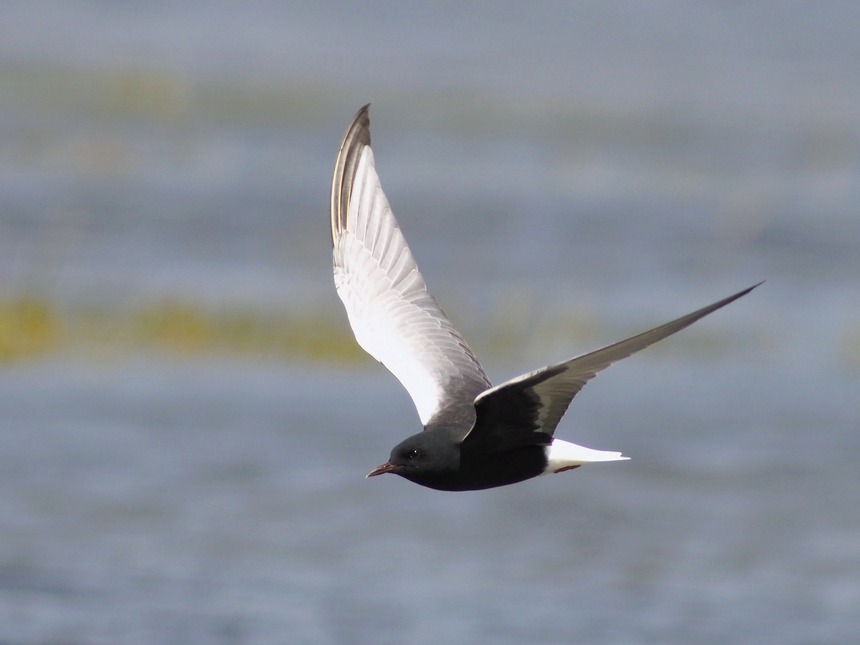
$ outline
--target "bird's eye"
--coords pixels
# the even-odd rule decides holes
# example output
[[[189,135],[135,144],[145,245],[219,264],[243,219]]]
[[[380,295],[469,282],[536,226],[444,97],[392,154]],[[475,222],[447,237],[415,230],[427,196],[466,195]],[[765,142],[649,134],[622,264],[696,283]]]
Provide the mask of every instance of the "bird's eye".
[[[407,458],[411,460],[417,459],[421,455],[421,451],[418,449],[413,449],[407,454]]]

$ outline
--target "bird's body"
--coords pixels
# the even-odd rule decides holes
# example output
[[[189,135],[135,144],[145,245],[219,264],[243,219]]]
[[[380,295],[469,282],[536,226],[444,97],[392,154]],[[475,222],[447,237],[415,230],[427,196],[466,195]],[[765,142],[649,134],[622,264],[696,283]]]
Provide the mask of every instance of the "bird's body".
[[[666,324],[601,349],[525,374],[493,388],[475,355],[430,294],[383,192],[374,166],[367,105],[358,112],[345,133],[336,159],[331,196],[331,226],[335,283],[358,343],[397,377],[411,395],[425,429],[394,447],[388,462],[372,470],[368,476],[392,472],[421,485],[440,490],[477,490],[511,484],[543,474],[566,471],[586,463],[628,459],[617,452],[594,450],[552,437],[573,396],[600,370],[680,330],[751,291],[754,286]]]

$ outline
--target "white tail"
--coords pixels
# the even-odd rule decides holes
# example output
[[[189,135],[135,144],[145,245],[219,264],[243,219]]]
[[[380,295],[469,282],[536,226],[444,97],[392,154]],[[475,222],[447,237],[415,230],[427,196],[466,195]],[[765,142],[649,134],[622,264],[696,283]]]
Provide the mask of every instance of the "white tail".
[[[546,449],[548,464],[543,474],[557,473],[577,467],[584,464],[598,462],[629,460],[619,452],[596,450],[558,439],[554,439],[552,443]]]

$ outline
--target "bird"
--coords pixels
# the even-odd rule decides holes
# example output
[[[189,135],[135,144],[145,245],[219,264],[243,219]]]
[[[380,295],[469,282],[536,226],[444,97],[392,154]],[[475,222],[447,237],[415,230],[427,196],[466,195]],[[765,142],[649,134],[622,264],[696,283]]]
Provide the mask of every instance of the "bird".
[[[368,103],[357,112],[347,128],[337,153],[331,188],[331,232],[334,281],[357,343],[396,377],[411,396],[424,429],[394,446],[387,461],[371,470],[366,477],[392,473],[421,486],[444,491],[482,490],[517,483],[537,476],[563,472],[590,463],[629,459],[618,452],[592,449],[553,437],[555,430],[575,395],[602,369],[681,330],[752,291],[757,284],[672,321],[613,344],[521,375],[493,387],[472,349],[432,297],[380,184],[371,146]]]

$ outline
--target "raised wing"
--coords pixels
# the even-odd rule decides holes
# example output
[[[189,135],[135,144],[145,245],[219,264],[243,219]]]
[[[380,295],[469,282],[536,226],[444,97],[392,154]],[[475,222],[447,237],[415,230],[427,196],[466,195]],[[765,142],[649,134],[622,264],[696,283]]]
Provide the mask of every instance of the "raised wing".
[[[573,398],[591,378],[614,362],[631,355],[681,330],[707,315],[746,295],[761,283],[663,325],[603,348],[515,378],[480,394],[475,401],[477,416],[475,425],[467,436],[467,441],[490,442],[502,447],[522,445],[526,443],[545,443],[553,433]]]
[[[345,134],[335,164],[331,197],[331,226],[335,286],[347,312],[356,340],[363,349],[386,366],[400,381],[413,399],[422,424],[455,423],[470,427],[475,417],[474,398],[491,385],[474,354],[429,293],[380,185],[370,144],[368,105],[359,110]]]

